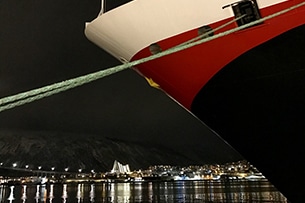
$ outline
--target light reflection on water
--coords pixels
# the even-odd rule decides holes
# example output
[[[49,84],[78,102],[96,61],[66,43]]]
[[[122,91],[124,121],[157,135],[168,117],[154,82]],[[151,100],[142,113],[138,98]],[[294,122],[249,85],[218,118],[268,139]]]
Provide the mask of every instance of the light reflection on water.
[[[165,182],[148,182],[114,183],[97,183],[93,184],[89,183],[50,184],[42,185],[0,185],[0,203],[73,203],[85,203],[108,202],[126,203],[141,202],[172,203],[181,202],[234,202],[238,203],[247,202],[287,202],[286,198],[279,192],[266,180],[255,181],[237,180],[232,180],[228,181],[187,181]]]

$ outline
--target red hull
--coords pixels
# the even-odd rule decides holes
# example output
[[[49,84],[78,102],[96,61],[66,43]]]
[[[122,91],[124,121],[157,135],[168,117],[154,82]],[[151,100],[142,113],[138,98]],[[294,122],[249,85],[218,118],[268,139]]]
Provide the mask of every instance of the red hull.
[[[268,20],[263,23],[205,43],[193,47],[143,64],[137,66],[138,71],[146,77],[151,78],[166,92],[182,105],[189,110],[195,97],[203,86],[220,70],[226,65],[244,53],[253,48],[285,32],[301,25],[305,24],[305,6],[302,7]],[[196,29],[168,39],[158,42],[162,50],[165,50],[198,36]],[[274,13],[290,7],[296,5],[296,1],[288,1],[274,6],[266,8],[260,11],[263,18]],[[132,60],[139,59],[151,55],[149,48],[145,48],[135,55]],[[233,19],[226,19],[226,20],[209,25],[209,26],[214,29]],[[234,23],[218,31],[215,34],[237,27]]]

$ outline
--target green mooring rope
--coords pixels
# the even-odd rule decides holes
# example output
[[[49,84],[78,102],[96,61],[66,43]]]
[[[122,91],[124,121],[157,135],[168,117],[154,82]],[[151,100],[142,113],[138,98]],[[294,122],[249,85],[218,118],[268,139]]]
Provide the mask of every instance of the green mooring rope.
[[[103,70],[82,76],[60,82],[50,85],[28,91],[14,95],[6,97],[0,99],[0,112],[38,100],[59,93],[91,82],[105,77],[143,63],[165,56],[176,52],[181,51],[200,44],[231,34],[238,31],[252,26],[263,22],[267,20],[283,14],[297,8],[305,5],[305,1],[301,3],[268,16],[252,22],[233,29],[205,38],[193,42],[187,43],[183,43],[182,45],[174,47],[156,54],[137,60]]]

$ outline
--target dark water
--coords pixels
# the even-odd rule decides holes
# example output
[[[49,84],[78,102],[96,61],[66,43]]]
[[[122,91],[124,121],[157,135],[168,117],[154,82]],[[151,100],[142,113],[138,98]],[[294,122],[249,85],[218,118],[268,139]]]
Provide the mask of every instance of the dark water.
[[[253,181],[243,180],[232,180],[228,181],[187,181],[165,182],[146,182],[124,183],[77,183],[41,185],[17,185],[13,186],[5,185],[0,185],[0,203],[9,202],[9,203],[32,202],[38,203],[42,202],[49,203],[70,203],[117,202],[127,203],[130,202],[158,202],[162,203],[202,202],[234,202],[238,203],[247,202],[287,202],[285,197],[280,193],[266,180]]]

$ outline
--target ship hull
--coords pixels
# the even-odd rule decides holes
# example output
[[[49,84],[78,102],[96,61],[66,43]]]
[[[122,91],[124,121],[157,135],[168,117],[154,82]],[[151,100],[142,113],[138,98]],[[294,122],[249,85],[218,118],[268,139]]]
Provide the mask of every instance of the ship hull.
[[[266,42],[271,39],[284,33],[305,23],[305,5],[298,10],[291,11],[265,21],[262,23],[215,39],[175,53],[138,65],[134,69],[147,78],[152,79],[157,84],[169,95],[186,109],[190,110],[194,99],[202,87],[219,71],[228,64],[241,55],[257,46]],[[198,36],[198,29],[194,29],[189,31],[157,42],[161,50],[166,50]],[[288,8],[293,5],[291,2],[286,2],[260,10],[263,16],[267,16]],[[135,54],[132,60],[137,60],[152,55],[150,47],[146,47]],[[207,25],[214,30],[231,21],[232,21],[233,17]],[[236,28],[236,23],[232,23],[224,28],[216,31],[214,35]]]
[[[283,31],[274,38],[264,35],[260,40],[247,43],[247,48],[233,44],[240,40],[253,39],[258,33],[249,33],[251,36],[245,34],[243,39],[239,36],[237,40],[226,38],[207,44],[176,53],[136,67],[138,72],[148,78],[152,78],[170,96],[207,125],[262,172],[291,202],[300,202],[305,199],[304,187],[298,183],[298,179],[302,182],[305,176],[305,166],[299,161],[295,161],[295,157],[304,157],[305,152],[303,135],[305,131],[305,73],[304,68],[305,48],[305,26],[297,24],[289,31]],[[134,59],[144,57],[148,50],[144,50],[136,55]],[[218,47],[214,53],[212,47]],[[166,44],[166,40],[158,44]],[[260,29],[258,27],[249,29]],[[255,43],[264,42],[259,45]],[[224,48],[219,50],[219,46]],[[195,84],[189,86],[185,84]]]
[[[305,152],[304,144],[305,122],[305,65],[304,61],[305,57],[305,26],[303,25],[286,32],[251,49],[242,54],[215,72],[211,72],[211,78],[201,83],[202,87],[194,96],[189,96],[190,90],[181,98],[175,98],[180,104],[197,117],[214,131],[262,172],[268,179],[273,184],[292,202],[302,202],[305,198],[305,191],[302,185],[305,175],[305,168],[302,162]],[[155,75],[150,77],[150,71],[160,68],[167,69],[170,65],[172,69],[165,78],[171,78],[171,74],[175,73],[174,69],[181,66],[182,61],[187,60],[188,65],[184,65],[185,71],[181,78],[185,76],[189,79],[189,83],[193,83],[202,72],[194,72],[191,67],[198,66],[208,63],[195,57],[197,53],[205,53],[197,50],[188,54],[182,54],[178,56],[172,56],[156,60],[153,64],[137,67],[137,71],[139,71],[147,77],[156,79]],[[212,64],[222,59],[216,60],[223,55],[219,54]],[[182,86],[185,82],[175,83]],[[179,91],[186,87],[180,87]],[[294,160],[300,156],[300,160]],[[162,77],[167,74],[161,73]]]
[[[305,47],[305,26],[301,26],[277,37],[245,53],[227,65],[210,80],[198,93],[192,103],[191,110],[195,115],[217,133],[256,167],[292,202],[303,202],[305,198],[305,189],[303,185],[305,174],[305,167],[303,163],[305,151],[304,144],[305,122],[305,66],[304,62],[305,54],[303,47]]]

